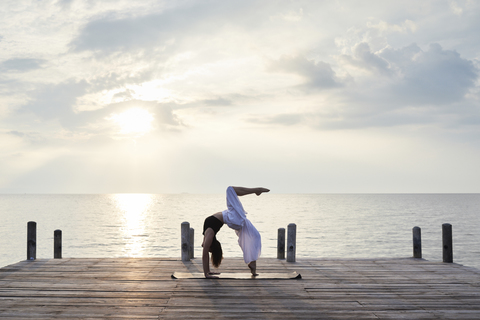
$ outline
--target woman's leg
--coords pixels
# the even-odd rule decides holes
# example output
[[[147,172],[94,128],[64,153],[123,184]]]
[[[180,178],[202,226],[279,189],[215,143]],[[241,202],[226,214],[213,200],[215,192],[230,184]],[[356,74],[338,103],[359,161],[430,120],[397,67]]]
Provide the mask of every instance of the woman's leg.
[[[232,187],[238,196],[241,196],[255,193],[258,197],[261,193],[265,192],[269,192],[270,190],[265,188],[259,187],[255,188],[237,187]]]
[[[253,261],[249,263],[248,266],[250,268],[252,275],[257,276],[255,275],[259,275],[256,272],[256,261]]]

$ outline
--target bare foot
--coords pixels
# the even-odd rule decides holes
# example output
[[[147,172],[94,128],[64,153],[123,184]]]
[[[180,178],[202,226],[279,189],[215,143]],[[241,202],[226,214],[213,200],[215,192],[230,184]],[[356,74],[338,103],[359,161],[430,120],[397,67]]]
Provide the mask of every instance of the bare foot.
[[[257,191],[254,193],[258,196],[262,193],[267,192],[271,191],[270,190],[266,188],[257,188]]]

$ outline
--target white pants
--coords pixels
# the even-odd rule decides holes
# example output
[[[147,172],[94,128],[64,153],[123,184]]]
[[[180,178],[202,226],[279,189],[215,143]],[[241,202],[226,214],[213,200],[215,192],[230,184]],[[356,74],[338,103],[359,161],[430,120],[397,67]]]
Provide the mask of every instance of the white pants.
[[[228,225],[230,228],[234,229],[238,237],[238,242],[242,250],[245,263],[249,263],[258,260],[261,253],[261,237],[258,231],[247,218],[246,213],[234,189],[231,186],[227,188],[227,210],[222,211],[224,223]]]

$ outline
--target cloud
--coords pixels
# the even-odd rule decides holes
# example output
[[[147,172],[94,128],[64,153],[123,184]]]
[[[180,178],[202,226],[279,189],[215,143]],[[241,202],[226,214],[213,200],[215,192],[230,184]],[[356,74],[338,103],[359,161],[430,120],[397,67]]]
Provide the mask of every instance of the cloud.
[[[167,2],[150,10],[116,10],[101,13],[91,17],[78,31],[76,36],[69,42],[70,52],[94,52],[97,57],[109,56],[116,53],[124,55],[135,52],[141,52],[148,55],[154,52],[158,54],[164,53],[168,55],[176,52],[189,51],[202,54],[206,51],[211,55],[221,55],[230,50],[242,52],[256,43],[272,37],[271,30],[272,26],[277,26],[283,30],[276,30],[277,34],[284,30],[289,31],[292,21],[299,22],[304,14],[300,4],[288,1],[272,2],[266,2],[250,0],[232,1],[212,0],[208,1],[185,1]],[[285,19],[271,19],[280,15]]]
[[[33,162],[47,176],[65,162],[73,164],[64,168],[96,168],[98,174],[81,173],[92,182],[77,188],[87,191],[100,180],[121,176],[126,170],[112,169],[110,177],[101,176],[103,169],[134,154],[146,172],[160,168],[192,168],[189,173],[211,168],[212,181],[228,180],[218,169],[238,165],[232,158],[259,158],[243,168],[247,172],[263,166],[269,170],[278,158],[293,168],[287,175],[294,175],[299,159],[313,168],[337,168],[339,173],[345,168],[335,159],[330,166],[318,166],[318,160],[328,153],[338,153],[338,158],[350,161],[381,161],[369,152],[360,160],[356,151],[371,143],[376,150],[376,143],[358,138],[362,136],[385,139],[388,145],[391,137],[415,142],[438,133],[452,140],[454,145],[466,143],[464,137],[478,140],[480,112],[479,103],[478,54],[479,4],[473,1],[419,2],[414,1],[391,3],[376,1],[359,4],[355,2],[219,0],[147,1],[139,2],[123,0],[87,1],[69,0],[29,1],[7,6],[1,20],[3,57],[0,62],[0,142],[5,154],[24,154],[25,165],[19,174],[27,176]],[[130,109],[142,109],[152,116],[151,131],[129,136],[112,115],[125,116]],[[173,173],[170,179],[161,178],[167,186],[180,182]],[[278,163],[273,176],[278,177],[286,170]],[[92,157],[105,160],[104,166],[97,166]],[[40,161],[28,156],[32,148]],[[39,167],[54,158],[49,168]],[[14,167],[19,161],[10,159],[8,164]],[[219,158],[224,165],[211,166]],[[285,158],[286,150],[290,150],[292,158]],[[4,172],[12,171],[2,162]],[[25,184],[36,179],[34,174]],[[77,160],[81,150],[86,153]]]
[[[228,99],[222,98],[218,98],[214,99],[209,99],[203,100],[203,103],[208,106],[228,106],[232,105],[232,101]]]
[[[406,125],[430,125],[434,124],[446,127],[457,126],[467,123],[475,123],[480,113],[477,108],[466,106],[479,104],[474,95],[468,95],[477,88],[478,72],[473,61],[463,58],[455,51],[443,49],[439,44],[433,43],[425,50],[414,44],[399,49],[387,48],[378,52],[372,52],[368,44],[363,42],[356,45],[351,56],[340,55],[347,72],[349,67],[370,71],[366,75],[355,77],[353,83],[347,83],[338,90],[342,93],[327,101],[319,102],[316,106],[304,107],[302,112],[286,112],[273,115],[257,115],[248,117],[247,122],[263,125],[302,125],[324,130],[349,129],[356,129],[374,127],[392,127]],[[302,75],[310,86],[322,84],[326,86],[334,83],[334,70],[322,74],[330,76],[330,81],[316,81],[316,75],[332,68],[318,68],[318,63],[297,57],[284,57],[275,63],[275,70],[282,70]]]
[[[332,68],[328,63],[321,61],[316,62],[313,60],[309,60],[302,56],[286,56],[284,55],[278,60],[271,62],[267,68],[267,71],[274,72],[282,72],[301,76],[305,81],[299,87],[307,89],[327,89],[341,87],[342,85],[336,74]]]
[[[13,130],[5,132],[6,135],[13,136],[29,142],[38,144],[39,143],[45,142],[45,137],[40,132],[26,131],[24,132],[16,130]]]
[[[133,99],[134,91],[129,89],[124,90],[126,91],[119,92],[114,94],[112,98],[112,100],[116,100],[119,99],[124,100],[124,101]]]
[[[369,28],[371,28],[376,29],[382,33],[387,33],[396,32],[401,33],[414,32],[417,30],[418,26],[412,21],[407,19],[402,23],[398,25],[396,24],[390,24],[384,21],[380,21],[376,24],[370,21],[365,25]]]
[[[372,52],[368,44],[363,42],[356,45],[352,55],[341,55],[340,59],[346,68],[350,66],[373,72],[370,78],[364,78],[361,82],[357,82],[357,87],[361,88],[363,82],[365,86],[363,95],[373,102],[382,100],[386,97],[391,100],[390,105],[397,107],[424,106],[435,106],[446,105],[464,100],[467,93],[475,87],[478,76],[478,70],[473,61],[463,58],[456,51],[443,49],[439,44],[435,43],[430,44],[427,50],[422,50],[418,45],[414,44],[397,49],[389,47],[377,52]],[[382,81],[374,75],[381,75],[387,77]]]
[[[369,128],[384,128],[408,125],[422,125],[434,123],[436,120],[432,115],[427,112],[421,112],[409,110],[373,109],[367,109],[364,105],[360,104],[349,108],[330,110],[322,110],[303,112],[284,113],[273,115],[252,115],[248,117],[246,121],[254,124],[267,126],[271,125],[290,126],[298,125],[305,126],[318,130],[355,130]]]
[[[156,122],[162,129],[167,130],[174,130],[176,131],[185,126],[181,119],[174,113],[174,108],[167,104],[156,104],[152,110],[155,116]]]
[[[385,75],[389,75],[392,73],[390,69],[389,64],[386,60],[371,51],[368,43],[362,42],[355,46],[353,52],[353,56],[345,55],[341,55],[341,60],[351,65],[362,69],[371,71],[380,74]]]
[[[7,60],[3,61],[0,65],[0,70],[3,71],[9,71],[24,72],[41,68],[44,63],[45,65],[46,61],[47,60],[41,59],[19,58],[14,58]]]
[[[163,48],[177,45],[186,39],[190,39],[206,36],[210,38],[213,34],[217,34],[226,25],[241,21],[241,24],[248,25],[244,19],[247,15],[242,15],[246,10],[249,14],[248,22],[255,24],[261,19],[251,19],[260,15],[254,9],[260,5],[250,1],[236,2],[210,1],[205,3],[185,2],[175,7],[168,8],[161,12],[156,12],[144,15],[119,16],[111,13],[88,22],[80,31],[78,36],[70,42],[70,46],[74,52],[91,51],[104,54],[109,54],[120,51],[127,51],[142,50],[154,48]]]
[[[25,135],[26,134],[15,130],[10,131],[6,132],[8,134],[19,137],[24,137]]]
[[[478,71],[472,61],[461,58],[459,53],[451,50],[443,50],[439,44],[434,43],[430,45],[428,51],[416,50],[414,46],[401,49],[393,54],[404,58],[396,61],[392,60],[399,68],[403,78],[393,88],[394,92],[406,102],[418,104],[437,105],[443,105],[463,100],[467,92],[474,87],[478,77]],[[386,51],[385,56],[390,55]]]
[[[174,103],[161,103],[154,101],[130,100],[117,103],[114,103],[107,105],[100,109],[91,111],[85,111],[78,114],[78,116],[84,124],[91,123],[100,122],[111,117],[112,115],[121,113],[133,108],[139,108],[147,111],[153,115],[155,126],[159,131],[178,131],[186,126],[185,125],[178,115],[174,111],[179,107]]]
[[[58,84],[41,85],[35,90],[31,92],[28,103],[23,105],[11,116],[13,121],[20,121],[25,122],[27,118],[30,125],[22,130],[11,130],[10,134],[30,139],[30,134],[24,133],[34,127],[40,128],[52,139],[59,136],[58,131],[66,130],[73,133],[80,133],[84,136],[93,136],[98,135],[111,136],[115,134],[112,124],[108,120],[114,114],[118,114],[133,108],[139,108],[149,111],[155,119],[155,128],[161,131],[177,131],[186,126],[175,113],[176,105],[171,103],[161,103],[154,101],[144,101],[131,98],[131,93],[128,89],[120,94],[122,99],[129,98],[128,100],[100,105],[96,110],[76,110],[76,103],[82,96],[97,88],[84,80],[80,81],[69,80]],[[59,127],[57,133],[50,130],[56,126]],[[47,126],[49,130],[44,130]]]
[[[81,81],[69,80],[63,83],[55,84],[42,85],[37,90],[31,93],[30,101],[26,104],[19,108],[18,112],[21,113],[33,114],[43,120],[52,120],[56,119],[60,121],[63,126],[69,127],[74,125],[75,115],[73,108],[76,102],[76,99],[86,93],[88,85],[86,81]]]
[[[58,5],[63,8],[66,9],[70,8],[70,7],[72,4],[74,0],[58,0],[57,2],[57,6]]]
[[[301,113],[286,113],[282,114],[278,114],[273,116],[267,116],[263,115],[259,116],[250,116],[247,118],[247,122],[258,124],[276,124],[288,126],[300,124],[305,122],[308,115]]]
[[[178,22],[174,19],[168,16],[156,15],[143,16],[145,17],[122,19],[107,18],[93,21],[87,24],[81,31],[79,37],[72,41],[71,45],[74,51],[80,52],[85,50],[100,51],[111,53],[116,51],[137,48],[142,48],[146,46],[162,46],[166,40],[172,39],[172,35],[168,31],[177,27]]]
[[[457,15],[461,16],[463,12],[462,6],[461,8],[456,1],[454,1],[450,0],[449,2],[451,10],[455,15]]]

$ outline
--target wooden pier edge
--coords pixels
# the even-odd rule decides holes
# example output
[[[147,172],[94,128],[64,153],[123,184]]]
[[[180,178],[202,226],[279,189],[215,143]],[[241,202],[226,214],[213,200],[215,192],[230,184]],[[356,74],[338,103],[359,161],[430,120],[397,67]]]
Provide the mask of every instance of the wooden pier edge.
[[[480,319],[480,270],[453,263],[433,262],[422,259],[409,258],[393,259],[297,259],[294,263],[274,258],[259,258],[258,263],[258,272],[297,272],[303,275],[301,280],[262,280],[258,279],[236,280],[187,279],[171,280],[172,272],[197,272],[202,270],[201,258],[183,262],[181,258],[66,258],[61,259],[48,259],[26,260],[0,269],[0,318],[17,319],[23,318],[48,319],[279,319]],[[220,272],[245,272],[247,268],[241,258],[227,258],[223,261]]]

